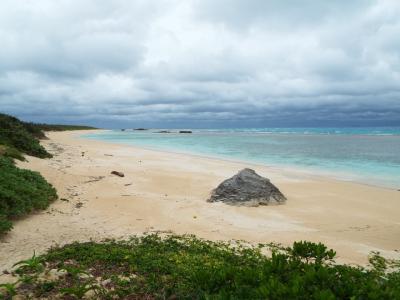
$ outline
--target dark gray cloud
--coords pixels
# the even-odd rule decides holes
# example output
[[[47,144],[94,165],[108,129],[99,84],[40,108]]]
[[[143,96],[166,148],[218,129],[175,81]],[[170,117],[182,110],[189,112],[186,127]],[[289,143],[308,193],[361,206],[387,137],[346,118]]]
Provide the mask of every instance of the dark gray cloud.
[[[40,0],[36,1],[5,0],[0,3],[0,110],[34,121],[89,123],[101,126],[177,126],[190,127],[235,126],[350,125],[400,125],[400,3],[396,0],[319,1],[211,0],[118,0],[101,2],[92,0],[72,1]]]

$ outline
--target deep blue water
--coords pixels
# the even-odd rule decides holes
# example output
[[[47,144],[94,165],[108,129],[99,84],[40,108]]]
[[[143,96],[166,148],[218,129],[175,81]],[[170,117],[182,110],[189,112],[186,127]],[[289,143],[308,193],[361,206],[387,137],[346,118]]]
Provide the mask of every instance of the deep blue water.
[[[174,130],[169,134],[155,133],[159,130],[134,131],[130,130],[123,131],[115,130],[85,135],[84,137],[118,143],[141,146],[152,149],[189,153],[251,162],[270,166],[285,167],[293,167],[301,170],[330,175],[337,178],[393,188],[400,188],[400,128],[390,127],[392,128],[282,128],[203,130],[193,130],[193,134],[181,134]]]

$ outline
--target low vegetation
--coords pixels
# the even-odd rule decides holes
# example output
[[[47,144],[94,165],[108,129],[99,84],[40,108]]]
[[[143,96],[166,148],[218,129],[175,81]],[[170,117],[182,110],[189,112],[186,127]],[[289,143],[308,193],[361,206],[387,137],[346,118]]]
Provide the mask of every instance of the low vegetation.
[[[0,114],[0,145],[2,145],[5,150],[3,150],[5,156],[7,156],[20,159],[22,157],[21,153],[23,153],[41,158],[48,158],[52,155],[46,151],[43,146],[40,145],[38,138],[44,137],[44,133],[39,130],[33,130],[31,126],[26,125],[26,123],[22,122],[16,118],[5,114]]]
[[[40,144],[38,140],[46,138],[44,131],[54,131],[79,130],[96,129],[88,126],[64,125],[38,124],[24,122],[12,116],[0,113],[0,155],[18,159],[23,159],[22,153],[41,158],[50,158],[52,154],[48,153]]]
[[[12,228],[12,220],[25,215],[35,210],[47,208],[50,203],[57,198],[56,190],[37,172],[17,168],[9,157],[0,157],[0,234],[7,232]]]
[[[92,127],[82,126],[58,125],[36,124],[23,122],[16,118],[5,114],[0,114],[0,236],[12,228],[12,220],[25,215],[30,212],[39,209],[45,209],[57,196],[56,191],[39,173],[20,169],[14,165],[13,159],[24,160],[24,154],[35,156],[41,158],[48,158],[52,157],[40,143],[40,139],[47,138],[42,130],[57,130],[55,131],[68,130],[93,129]]]
[[[324,245],[307,242],[296,242],[289,248],[271,245],[247,246],[238,242],[232,243],[204,241],[193,236],[184,236],[151,234],[140,237],[134,237],[127,241],[113,241],[77,243],[51,249],[47,254],[20,262],[15,267],[14,273],[18,280],[3,287],[4,298],[19,294],[24,297],[41,298],[74,299],[88,298],[103,299],[400,299],[400,271],[399,262],[386,260],[375,253],[370,259],[371,265],[367,268],[334,264],[335,252],[327,249]],[[272,255],[263,255],[264,250],[268,250]]]
[[[62,125],[46,124],[26,123],[27,126],[32,128],[32,130],[41,131],[60,131],[79,130],[92,130],[97,129],[97,128],[89,126],[73,125]]]

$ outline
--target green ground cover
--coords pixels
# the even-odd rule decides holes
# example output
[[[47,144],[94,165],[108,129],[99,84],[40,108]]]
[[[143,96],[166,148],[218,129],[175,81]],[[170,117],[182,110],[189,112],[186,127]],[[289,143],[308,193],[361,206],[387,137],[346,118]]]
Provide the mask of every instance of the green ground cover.
[[[12,228],[12,221],[33,211],[47,208],[49,204],[57,198],[57,194],[55,189],[37,172],[21,169],[16,167],[10,158],[0,156],[0,235],[8,231]]]
[[[35,131],[28,126],[23,122],[14,117],[4,114],[0,114],[0,145],[8,149],[5,154],[7,156],[10,156],[14,158],[19,158],[17,152],[23,153],[41,158],[50,158],[51,154],[46,151],[40,144],[38,137],[44,137],[44,133],[39,130]],[[8,155],[7,151],[12,153],[12,155]]]
[[[107,299],[400,299],[400,271],[399,262],[386,260],[378,255],[371,256],[369,268],[334,264],[335,251],[327,249],[324,245],[307,242],[296,242],[289,248],[267,245],[251,247],[236,243],[212,242],[199,239],[193,236],[184,236],[151,234],[140,237],[134,237],[127,241],[113,241],[76,243],[51,249],[46,254],[23,261],[16,265],[15,274],[19,276],[17,281],[7,286],[4,298],[15,294],[36,298],[78,299],[84,298]],[[268,255],[262,254],[265,249],[273,252]]]

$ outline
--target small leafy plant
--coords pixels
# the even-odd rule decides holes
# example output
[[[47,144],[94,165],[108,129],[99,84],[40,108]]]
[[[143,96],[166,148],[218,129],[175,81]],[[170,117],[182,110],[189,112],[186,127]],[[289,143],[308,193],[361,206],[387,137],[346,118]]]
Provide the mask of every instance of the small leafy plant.
[[[14,264],[13,267],[19,266],[18,267],[15,271],[18,274],[24,274],[39,273],[43,271],[44,269],[43,262],[43,258],[41,257],[37,257],[35,251],[33,255],[30,259],[22,260]]]
[[[87,283],[78,283],[70,287],[65,288],[61,288],[60,291],[62,294],[74,296],[77,299],[82,299],[85,294],[89,291],[95,289],[95,286],[92,285]]]
[[[4,288],[6,290],[6,294],[8,297],[12,297],[16,295],[17,294],[16,287],[19,282],[19,280],[13,283],[10,283],[0,284],[0,288]],[[0,292],[0,299],[5,298],[5,295],[2,295]]]
[[[84,269],[83,268],[71,265],[63,265],[60,269],[60,270],[64,270],[66,271],[68,275],[77,280],[79,279],[80,275],[88,275],[88,273],[84,271]]]

